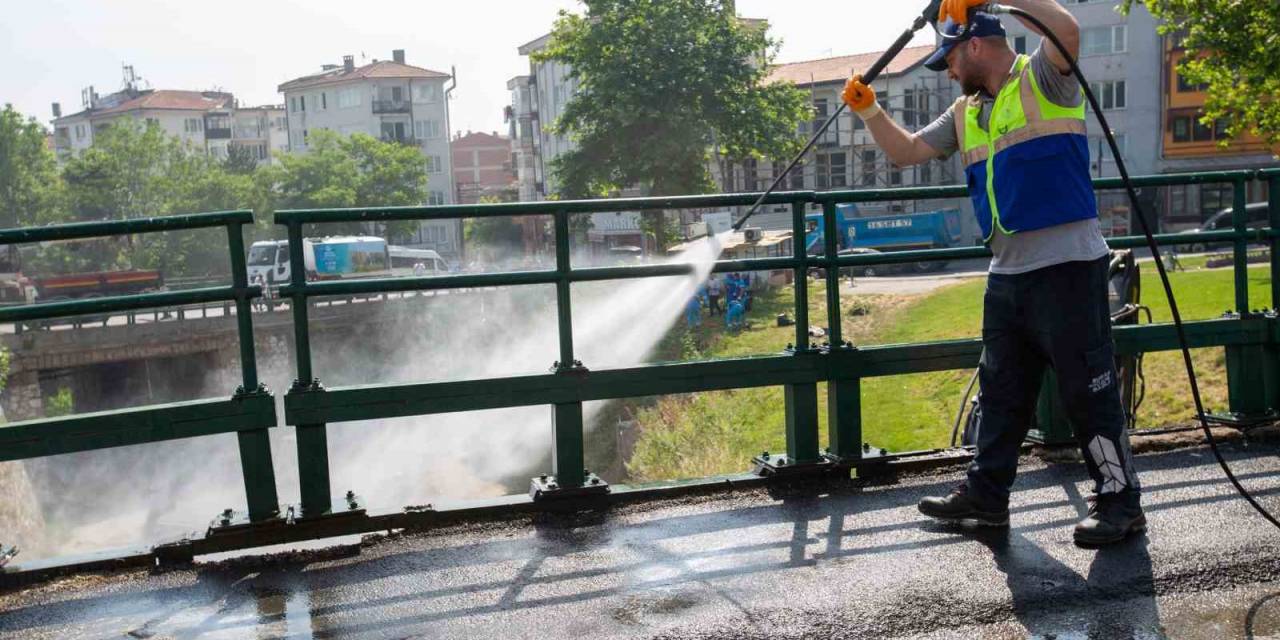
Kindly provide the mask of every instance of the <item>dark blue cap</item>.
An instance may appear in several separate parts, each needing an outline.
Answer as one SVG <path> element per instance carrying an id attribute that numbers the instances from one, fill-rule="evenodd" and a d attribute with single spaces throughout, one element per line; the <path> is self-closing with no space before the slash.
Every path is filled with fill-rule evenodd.
<path id="1" fill-rule="evenodd" d="M 1006 32 L 1000 19 L 994 15 L 983 12 L 975 12 L 970 15 L 967 27 L 956 24 L 949 19 L 939 30 L 949 36 L 960 36 L 955 39 L 944 40 L 942 45 L 925 61 L 926 68 L 935 71 L 944 71 L 949 67 L 945 57 L 955 46 L 960 43 L 976 37 L 1005 36 Z"/>

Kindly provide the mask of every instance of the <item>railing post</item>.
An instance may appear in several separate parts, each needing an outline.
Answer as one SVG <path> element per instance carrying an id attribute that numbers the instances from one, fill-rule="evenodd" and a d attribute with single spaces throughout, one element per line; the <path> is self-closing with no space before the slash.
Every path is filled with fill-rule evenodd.
<path id="1" fill-rule="evenodd" d="M 1280 236 L 1275 235 L 1280 229 L 1280 173 L 1276 173 L 1269 178 L 1269 222 L 1268 229 L 1271 234 L 1268 243 L 1270 249 L 1272 309 L 1280 310 Z"/>
<path id="2" fill-rule="evenodd" d="M 826 291 L 829 343 L 833 349 L 843 346 L 839 287 L 840 279 L 839 267 L 837 263 L 839 248 L 838 226 L 836 217 L 838 210 L 835 202 L 827 201 L 823 203 L 824 242 L 824 255 L 826 278 Z"/>
<path id="3" fill-rule="evenodd" d="M 1250 313 L 1248 285 L 1248 245 L 1245 236 L 1247 232 L 1247 184 L 1244 178 L 1238 178 L 1233 181 L 1233 228 L 1237 236 L 1234 245 L 1235 304 L 1237 313 L 1243 316 Z"/>
<path id="4" fill-rule="evenodd" d="M 295 430 L 298 461 L 302 517 L 322 516 L 332 510 L 332 502 L 327 445 L 327 428 L 325 424 L 297 425 Z M 323 391 L 319 381 L 313 377 L 310 344 L 308 312 L 308 299 L 305 291 L 306 279 L 302 227 L 302 222 L 290 221 L 288 225 L 288 239 L 290 248 L 291 284 L 293 290 L 291 301 L 294 322 L 297 377 L 290 393 L 306 393 Z"/>
<path id="5" fill-rule="evenodd" d="M 269 519 L 278 515 L 279 507 L 269 435 L 265 428 L 238 432 L 238 442 L 250 521 L 256 522 Z M 241 223 L 231 223 L 227 227 L 233 286 L 236 291 L 236 304 L 242 375 L 242 386 L 237 392 L 237 399 L 252 395 L 270 395 L 269 390 L 259 382 L 256 366 L 256 356 L 252 320 L 250 311 L 251 301 Z"/>
<path id="6" fill-rule="evenodd" d="M 819 450 L 819 424 L 817 382 L 784 384 L 784 400 L 786 456 L 772 455 L 767 451 L 754 458 L 752 462 L 758 473 L 770 475 L 788 471 L 801 471 L 823 462 Z M 818 353 L 810 348 L 809 337 L 807 258 L 805 208 L 805 202 L 792 202 L 793 257 L 797 262 L 794 272 L 796 336 L 791 353 L 798 357 L 813 357 Z"/>
<path id="7" fill-rule="evenodd" d="M 1224 346 L 1228 387 L 1229 414 L 1214 416 L 1215 420 L 1228 424 L 1243 426 L 1273 418 L 1277 368 L 1275 349 L 1268 344 L 1235 344 Z M 1248 277 L 1247 203 L 1247 181 L 1243 178 L 1236 178 L 1233 182 L 1233 228 L 1237 236 L 1233 244 L 1235 299 L 1236 316 L 1241 322 L 1250 323 L 1263 321 L 1251 311 L 1249 304 Z"/>
<path id="8" fill-rule="evenodd" d="M 840 282 L 838 220 L 838 209 L 834 201 L 823 202 L 824 245 L 829 333 L 830 378 L 828 384 L 828 446 L 825 457 L 835 465 L 852 466 L 874 455 L 869 447 L 864 448 L 861 416 L 860 379 L 851 374 L 856 351 L 843 341 L 839 286 Z"/>
<path id="9" fill-rule="evenodd" d="M 577 495 L 585 490 L 591 492 L 607 490 L 607 485 L 594 476 L 588 477 L 585 468 L 584 415 L 582 402 L 552 404 L 552 475 L 532 479 L 530 493 L 537 500 Z M 560 360 L 556 364 L 554 370 L 557 375 L 568 376 L 586 375 L 586 369 L 575 358 L 573 342 L 571 280 L 572 262 L 568 211 L 558 211 L 553 214 L 556 246 L 556 289 Z"/>

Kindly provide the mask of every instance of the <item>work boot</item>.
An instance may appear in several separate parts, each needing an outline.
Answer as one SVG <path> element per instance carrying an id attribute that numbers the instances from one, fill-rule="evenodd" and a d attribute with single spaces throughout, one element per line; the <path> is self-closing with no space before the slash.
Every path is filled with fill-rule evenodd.
<path id="1" fill-rule="evenodd" d="M 967 484 L 961 483 L 946 497 L 928 497 L 921 500 L 918 505 L 919 512 L 927 516 L 948 522 L 971 523 L 979 526 L 1000 527 L 1008 527 L 1009 515 L 1007 507 L 995 509 L 979 504 L 969 493 Z"/>
<path id="2" fill-rule="evenodd" d="M 1087 499 L 1090 504 L 1088 516 L 1075 526 L 1074 537 L 1076 544 L 1083 546 L 1100 546 L 1120 542 L 1132 533 L 1144 531 L 1146 527 L 1145 516 L 1137 500 L 1120 494 L 1101 494 Z"/>

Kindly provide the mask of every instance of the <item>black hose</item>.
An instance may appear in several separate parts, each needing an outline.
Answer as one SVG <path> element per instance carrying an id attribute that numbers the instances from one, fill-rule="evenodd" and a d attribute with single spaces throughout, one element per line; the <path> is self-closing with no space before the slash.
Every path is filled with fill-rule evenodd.
<path id="1" fill-rule="evenodd" d="M 1186 333 L 1166 269 L 1161 259 L 1159 249 L 1137 195 L 1117 144 L 1098 101 L 1076 61 L 1053 31 L 1038 18 L 1019 8 L 998 5 L 989 9 L 1014 15 L 1034 25 L 1059 50 L 1070 65 L 1088 100 L 1107 140 L 1132 206 L 1135 210 L 1152 255 L 1156 257 L 1155 263 L 1169 304 L 1185 365 L 1198 418 L 1206 440 L 1223 472 L 1240 495 L 1261 515 L 1272 524 L 1280 529 L 1280 521 L 1264 508 L 1240 483 L 1221 454 L 1206 417 Z"/>

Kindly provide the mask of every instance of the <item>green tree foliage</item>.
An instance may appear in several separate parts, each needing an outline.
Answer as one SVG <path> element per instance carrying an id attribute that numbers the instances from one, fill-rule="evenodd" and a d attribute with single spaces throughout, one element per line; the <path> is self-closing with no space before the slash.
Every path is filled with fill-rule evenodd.
<path id="1" fill-rule="evenodd" d="M 0 228 L 8 228 L 53 222 L 58 212 L 61 192 L 55 158 L 47 147 L 44 128 L 33 118 L 25 118 L 7 103 L 0 115 Z"/>
<path id="2" fill-rule="evenodd" d="M 560 13 L 547 47 L 536 59 L 567 64 L 577 89 L 554 128 L 575 142 L 575 149 L 558 157 L 552 166 L 564 198 L 603 197 L 635 185 L 653 195 L 705 193 L 715 188 L 708 168 L 713 150 L 727 160 L 782 157 L 799 149 L 798 123 L 811 115 L 807 95 L 788 84 L 764 84 L 768 66 L 779 48 L 758 23 L 743 22 L 734 14 L 733 3 L 718 0 L 584 0 L 586 14 Z M 661 230 L 667 226 L 651 219 L 648 226 Z"/>
<path id="3" fill-rule="evenodd" d="M 1178 71 L 1190 84 L 1208 84 L 1208 97 L 1202 122 L 1211 126 L 1215 120 L 1224 119 L 1228 122 L 1228 133 L 1233 139 L 1251 131 L 1274 145 L 1280 143 L 1280 8 L 1275 0 L 1145 0 L 1144 5 L 1162 24 L 1159 32 L 1170 35 L 1185 33 L 1186 56 Z M 1125 0 L 1121 9 L 1126 12 L 1132 8 L 1133 0 Z"/>
<path id="4" fill-rule="evenodd" d="M 427 200 L 427 176 L 422 156 L 414 147 L 394 142 L 381 141 L 369 135 L 358 133 L 345 138 L 331 131 L 318 130 L 308 136 L 308 153 L 284 155 L 275 176 L 277 206 L 281 208 L 339 208 L 420 205 Z M 403 239 L 414 232 L 416 223 L 392 223 L 382 230 L 392 240 Z M 328 225 L 324 233 L 359 233 L 363 231 L 358 223 Z"/>

